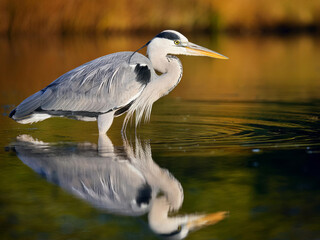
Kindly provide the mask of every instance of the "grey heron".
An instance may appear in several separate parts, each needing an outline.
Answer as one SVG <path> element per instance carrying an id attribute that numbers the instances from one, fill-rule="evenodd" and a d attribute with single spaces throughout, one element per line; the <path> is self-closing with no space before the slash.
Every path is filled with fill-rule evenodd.
<path id="1" fill-rule="evenodd" d="M 64 74 L 46 87 L 27 98 L 16 107 L 8 116 L 20 123 L 25 124 L 41 121 L 54 116 L 64 117 L 87 121 L 97 121 L 99 134 L 105 134 L 112 124 L 114 117 L 127 113 L 123 124 L 122 131 L 126 128 L 128 121 L 135 115 L 135 121 L 136 127 L 145 115 L 145 121 L 149 120 L 153 103 L 163 96 L 168 94 L 181 80 L 183 70 L 181 62 L 175 55 L 206 56 L 215 58 L 228 59 L 223 55 L 190 42 L 186 37 L 177 31 L 165 30 L 157 35 L 142 47 L 147 46 L 147 57 L 137 52 L 141 48 L 134 52 L 120 52 L 107 55 L 84 64 Z M 156 74 L 157 70 L 161 75 Z"/>
<path id="2" fill-rule="evenodd" d="M 100 135 L 98 145 L 89 143 L 81 144 L 51 144 L 36 140 L 28 135 L 20 135 L 12 145 L 17 155 L 22 162 L 51 182 L 58 185 L 66 191 L 100 209 L 117 215 L 134 216 L 148 215 L 148 223 L 151 230 L 158 235 L 172 239 L 181 239 L 186 237 L 190 231 L 198 230 L 200 228 L 217 223 L 226 217 L 226 212 L 219 212 L 211 214 L 192 214 L 168 216 L 168 213 L 176 212 L 181 208 L 184 198 L 183 188 L 178 180 L 167 170 L 159 167 L 152 159 L 150 144 L 142 145 L 139 140 L 135 140 L 135 149 L 125 138 L 123 147 L 114 147 L 107 135 Z"/>

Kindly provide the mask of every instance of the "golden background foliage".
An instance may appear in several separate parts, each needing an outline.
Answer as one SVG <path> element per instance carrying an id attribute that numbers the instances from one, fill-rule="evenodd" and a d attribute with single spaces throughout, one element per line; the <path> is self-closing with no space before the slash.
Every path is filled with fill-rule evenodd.
<path id="1" fill-rule="evenodd" d="M 226 1 L 212 0 L 164 0 L 160 1 L 152 0 L 119 0 L 115 1 L 107 0 L 31 0 L 0 0 L 0 33 L 5 34 L 30 33 L 44 34 L 95 33 L 120 31 L 124 32 L 133 31 L 162 30 L 167 28 L 188 31 L 206 31 L 211 32 L 221 30 L 229 30 L 244 32 L 257 32 L 274 30 L 293 29 L 320 30 L 320 0 L 300 0 L 230 0 Z"/>

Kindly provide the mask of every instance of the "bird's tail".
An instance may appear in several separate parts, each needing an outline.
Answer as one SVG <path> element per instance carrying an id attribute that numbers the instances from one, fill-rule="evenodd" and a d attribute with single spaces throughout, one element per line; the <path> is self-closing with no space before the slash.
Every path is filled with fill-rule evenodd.
<path id="1" fill-rule="evenodd" d="M 43 91 L 40 91 L 32 95 L 19 104 L 15 109 L 13 109 L 9 115 L 9 117 L 20 123 L 30 123 L 35 122 L 34 120 L 30 121 L 28 119 L 32 118 L 35 111 L 40 108 L 42 103 L 43 103 L 44 97 Z M 40 119 L 36 121 L 44 120 L 45 119 Z"/>
<path id="2" fill-rule="evenodd" d="M 16 112 L 16 108 L 12 110 L 9 115 L 10 118 L 14 118 L 13 117 Z"/>

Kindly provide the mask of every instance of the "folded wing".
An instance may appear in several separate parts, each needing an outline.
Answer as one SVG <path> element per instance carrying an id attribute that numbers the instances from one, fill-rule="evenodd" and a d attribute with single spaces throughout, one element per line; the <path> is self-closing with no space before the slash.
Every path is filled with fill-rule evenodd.
<path id="1" fill-rule="evenodd" d="M 18 107 L 11 112 L 10 116 L 17 120 L 25 118 L 34 113 L 48 113 L 52 115 L 62 115 L 68 117 L 68 115 L 75 115 L 79 114 L 83 116 L 95 117 L 100 114 L 121 109 L 134 101 L 142 92 L 145 87 L 151 80 L 155 73 L 148 58 L 138 53 L 132 54 L 132 52 L 121 52 L 104 56 L 82 65 L 68 72 L 60 77 L 45 88 L 24 100 Z"/>

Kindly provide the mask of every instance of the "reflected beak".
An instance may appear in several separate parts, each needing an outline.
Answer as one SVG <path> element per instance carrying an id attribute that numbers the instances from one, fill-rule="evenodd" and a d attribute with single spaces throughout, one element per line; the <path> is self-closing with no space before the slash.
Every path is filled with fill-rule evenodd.
<path id="1" fill-rule="evenodd" d="M 208 214 L 200 216 L 195 219 L 188 221 L 187 226 L 189 230 L 196 230 L 203 227 L 215 224 L 220 221 L 227 217 L 229 214 L 229 212 L 218 212 L 216 213 Z"/>
<path id="2" fill-rule="evenodd" d="M 223 59 L 227 59 L 229 58 L 223 55 L 206 48 L 200 46 L 190 42 L 185 47 L 187 50 L 188 55 L 199 56 L 206 56 L 214 58 Z"/>

